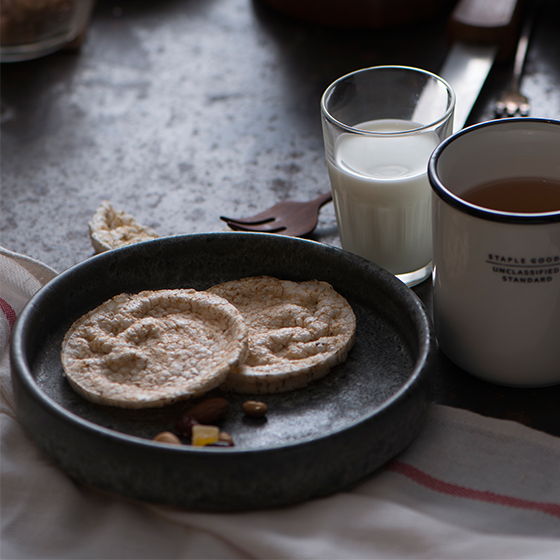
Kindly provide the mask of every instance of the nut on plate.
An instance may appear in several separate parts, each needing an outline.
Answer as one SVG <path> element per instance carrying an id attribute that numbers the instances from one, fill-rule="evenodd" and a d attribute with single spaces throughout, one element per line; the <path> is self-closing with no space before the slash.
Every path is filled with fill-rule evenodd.
<path id="1" fill-rule="evenodd" d="M 219 397 L 213 397 L 204 399 L 188 409 L 186 413 L 197 422 L 201 424 L 215 424 L 222 420 L 228 411 L 229 403 L 225 398 Z"/>
<path id="2" fill-rule="evenodd" d="M 181 444 L 180 439 L 173 433 L 168 431 L 164 431 L 157 434 L 152 440 L 161 443 L 176 444 L 176 445 Z"/>
<path id="3" fill-rule="evenodd" d="M 219 434 L 219 442 L 223 442 L 225 444 L 229 446 L 234 446 L 234 441 L 232 437 L 229 433 L 221 431 Z"/>
<path id="4" fill-rule="evenodd" d="M 253 418 L 263 418 L 267 414 L 268 410 L 267 404 L 261 401 L 247 400 L 242 403 L 242 408 L 245 414 L 246 415 Z"/>

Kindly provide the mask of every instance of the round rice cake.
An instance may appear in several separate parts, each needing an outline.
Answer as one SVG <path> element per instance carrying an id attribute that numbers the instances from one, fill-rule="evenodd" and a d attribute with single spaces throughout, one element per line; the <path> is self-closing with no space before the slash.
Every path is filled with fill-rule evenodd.
<path id="1" fill-rule="evenodd" d="M 240 311 L 248 326 L 249 349 L 246 359 L 228 375 L 223 388 L 242 393 L 275 393 L 300 388 L 327 374 L 332 367 L 344 361 L 354 341 L 356 326 L 355 316 L 349 303 L 326 282 L 316 280 L 300 282 L 289 281 L 261 275 L 227 282 L 212 287 L 207 291 L 227 299 Z"/>
<path id="2" fill-rule="evenodd" d="M 224 299 L 214 294 L 187 289 L 144 291 L 136 294 L 119 294 L 78 319 L 71 327 L 63 339 L 61 357 L 64 372 L 71 386 L 88 400 L 101 404 L 127 408 L 157 407 L 202 394 L 220 385 L 231 370 L 244 360 L 247 352 L 247 327 L 238 310 Z"/>

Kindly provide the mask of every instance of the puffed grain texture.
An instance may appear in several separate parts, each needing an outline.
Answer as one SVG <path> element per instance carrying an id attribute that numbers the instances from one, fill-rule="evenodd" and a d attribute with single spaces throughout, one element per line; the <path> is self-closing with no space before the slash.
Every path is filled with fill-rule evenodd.
<path id="1" fill-rule="evenodd" d="M 219 296 L 189 289 L 144 291 L 136 294 L 120 294 L 110 299 L 77 320 L 63 338 L 61 357 L 64 372 L 71 386 L 88 400 L 102 404 L 128 408 L 156 407 L 200 395 L 221 384 L 229 372 L 245 358 L 247 351 L 247 327 L 236 308 Z"/>
<path id="2" fill-rule="evenodd" d="M 337 293 L 329 283 L 315 280 L 296 282 L 265 276 L 243 278 L 214 286 L 208 291 L 226 299 L 238 308 L 248 326 L 249 351 L 245 360 L 229 374 L 223 388 L 242 393 L 275 393 L 300 388 L 327 374 L 331 368 L 345 360 L 355 338 L 356 320 L 352 308 L 343 296 Z"/>
<path id="3" fill-rule="evenodd" d="M 133 217 L 124 211 L 115 209 L 108 201 L 103 201 L 92 217 L 88 225 L 90 238 L 93 247 L 96 253 L 100 253 L 108 250 L 117 248 L 152 239 L 159 237 L 155 231 L 138 223 Z"/>

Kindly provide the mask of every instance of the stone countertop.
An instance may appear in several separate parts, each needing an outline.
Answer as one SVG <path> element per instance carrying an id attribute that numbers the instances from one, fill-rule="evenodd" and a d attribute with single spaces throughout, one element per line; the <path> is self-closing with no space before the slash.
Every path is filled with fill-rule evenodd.
<path id="1" fill-rule="evenodd" d="M 281 199 L 308 199 L 330 188 L 323 156 L 319 101 L 324 88 L 338 76 L 358 68 L 380 64 L 404 64 L 438 72 L 446 53 L 445 13 L 425 23 L 387 29 L 336 29 L 304 23 L 279 14 L 252 0 L 144 0 L 128 1 L 98 0 L 85 42 L 79 52 L 61 52 L 33 61 L 1 65 L 2 160 L 0 210 L 0 245 L 39 259 L 60 271 L 92 255 L 86 224 L 102 200 L 108 199 L 163 235 L 224 230 L 218 215 L 242 216 L 266 208 Z M 560 436 L 559 388 L 528 391 L 493 387 L 457 370 L 441 356 L 436 385 L 436 398 L 441 402 L 517 420 Z M 522 88 L 533 104 L 531 115 L 560 118 L 560 44 L 558 40 L 559 3 L 552 0 L 542 0 L 530 47 Z M 495 65 L 468 123 L 491 119 L 493 103 L 507 84 L 510 68 L 506 62 Z M 339 243 L 332 204 L 324 207 L 313 239 L 335 245 Z M 414 290 L 430 307 L 431 289 L 427 282 Z"/>

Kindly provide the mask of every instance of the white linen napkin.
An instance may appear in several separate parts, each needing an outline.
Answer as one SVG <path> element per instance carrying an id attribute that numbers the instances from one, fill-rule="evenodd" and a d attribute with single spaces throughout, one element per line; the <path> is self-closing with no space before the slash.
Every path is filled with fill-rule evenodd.
<path id="1" fill-rule="evenodd" d="M 424 430 L 412 446 L 385 467 L 346 492 L 289 507 L 253 512 L 220 514 L 195 512 L 130 500 L 76 484 L 37 449 L 18 424 L 13 407 L 7 350 L 10 329 L 19 311 L 35 291 L 55 274 L 52 270 L 28 258 L 0 249 L 0 318 L 1 520 L 0 558 L 5 559 L 169 559 L 173 558 L 338 559 L 555 559 L 560 559 L 560 439 L 509 421 L 496 420 L 461 410 L 433 404 Z"/>

